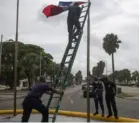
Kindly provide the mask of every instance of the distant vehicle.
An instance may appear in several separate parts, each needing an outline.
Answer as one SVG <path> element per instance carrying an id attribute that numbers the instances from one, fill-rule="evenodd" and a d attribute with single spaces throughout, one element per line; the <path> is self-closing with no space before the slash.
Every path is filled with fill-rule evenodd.
<path id="1" fill-rule="evenodd" d="M 87 85 L 88 84 L 84 85 L 82 91 L 83 89 L 83 97 L 86 98 L 87 96 Z M 93 91 L 93 86 L 91 85 L 89 85 L 89 97 L 93 97 L 92 94 L 93 96 L 92 92 L 93 94 L 92 89 Z"/>
<path id="2" fill-rule="evenodd" d="M 82 86 L 82 90 L 84 90 L 87 84 L 88 83 L 82 83 L 81 86 Z"/>

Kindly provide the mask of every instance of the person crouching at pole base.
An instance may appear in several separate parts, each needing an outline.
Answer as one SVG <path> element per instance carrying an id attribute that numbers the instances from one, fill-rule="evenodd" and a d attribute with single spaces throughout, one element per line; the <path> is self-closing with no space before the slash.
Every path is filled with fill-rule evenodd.
<path id="1" fill-rule="evenodd" d="M 76 4 L 78 3 L 73 3 L 73 5 L 68 8 L 69 12 L 68 11 L 67 23 L 68 27 L 69 39 L 69 43 L 70 47 L 72 46 L 70 45 L 72 40 L 72 36 L 74 35 L 73 33 L 74 25 L 76 27 L 77 31 L 75 32 L 75 36 L 79 34 L 81 31 L 82 33 L 80 24 L 79 19 L 81 11 L 81 8 Z"/>
<path id="2" fill-rule="evenodd" d="M 105 93 L 106 91 L 105 98 L 108 110 L 108 117 L 107 115 L 108 118 L 112 116 L 112 112 L 111 107 L 112 107 L 114 114 L 115 118 L 118 118 L 118 114 L 116 104 L 115 98 L 116 94 L 116 87 L 115 83 L 114 83 L 110 81 L 109 81 L 107 77 L 103 77 L 105 78 L 101 78 L 100 81 L 102 81 L 105 87 Z"/>
<path id="3" fill-rule="evenodd" d="M 63 92 L 59 92 L 48 86 L 49 85 L 45 83 L 46 79 L 45 81 L 45 77 L 40 77 L 40 82 L 34 85 L 33 86 L 29 93 L 28 94 L 25 98 L 22 104 L 23 108 L 23 111 L 22 122 L 28 122 L 30 115 L 32 111 L 32 109 L 34 109 L 38 111 L 42 114 L 42 121 L 40 122 L 48 122 L 49 111 L 49 107 L 44 106 L 42 103 L 41 98 L 44 93 L 48 94 L 55 93 L 59 94 L 63 94 Z"/>

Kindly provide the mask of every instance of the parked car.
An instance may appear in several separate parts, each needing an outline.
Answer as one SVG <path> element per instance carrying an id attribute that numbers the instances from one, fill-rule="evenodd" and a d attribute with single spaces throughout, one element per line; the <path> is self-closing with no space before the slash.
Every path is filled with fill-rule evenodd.
<path id="1" fill-rule="evenodd" d="M 92 98 L 93 97 L 93 93 L 92 95 L 93 91 L 92 93 L 93 88 L 94 87 L 90 85 L 89 88 L 89 97 Z M 86 98 L 87 96 L 87 85 L 85 85 L 83 91 L 83 97 Z"/>
<path id="2" fill-rule="evenodd" d="M 82 90 L 84 90 L 87 84 L 86 83 L 82 83 L 81 86 L 82 86 Z"/>

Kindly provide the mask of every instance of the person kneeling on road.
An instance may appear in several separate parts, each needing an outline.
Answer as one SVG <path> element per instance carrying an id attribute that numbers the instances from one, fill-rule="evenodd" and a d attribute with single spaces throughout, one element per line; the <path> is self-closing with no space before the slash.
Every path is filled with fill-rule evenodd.
<path id="1" fill-rule="evenodd" d="M 45 83 L 45 77 L 40 77 L 40 82 L 34 85 L 31 90 L 25 98 L 22 104 L 23 108 L 23 111 L 22 122 L 28 122 L 30 115 L 32 111 L 32 109 L 35 109 L 41 113 L 42 113 L 42 122 L 48 122 L 48 118 L 49 114 L 48 109 L 49 111 L 49 107 L 44 106 L 42 103 L 41 98 L 44 93 L 50 94 L 53 93 L 62 94 L 63 94 L 63 92 L 59 92 L 48 86 L 49 85 Z M 50 93 L 48 92 L 52 92 Z"/>

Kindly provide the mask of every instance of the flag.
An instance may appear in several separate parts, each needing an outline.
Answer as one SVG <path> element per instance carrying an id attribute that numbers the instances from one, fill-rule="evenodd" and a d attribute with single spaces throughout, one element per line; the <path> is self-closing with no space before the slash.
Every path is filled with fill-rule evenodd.
<path id="1" fill-rule="evenodd" d="M 66 2 L 60 1 L 58 6 L 54 5 L 49 5 L 42 10 L 44 11 L 42 11 L 46 17 L 54 16 L 59 14 L 67 10 L 69 10 L 67 9 L 75 3 L 78 5 L 84 4 L 86 2 Z"/>
<path id="2" fill-rule="evenodd" d="M 61 7 L 53 5 L 49 5 L 43 9 L 43 13 L 44 13 L 46 17 L 48 17 L 52 16 L 57 15 L 64 11 L 65 10 Z"/>

